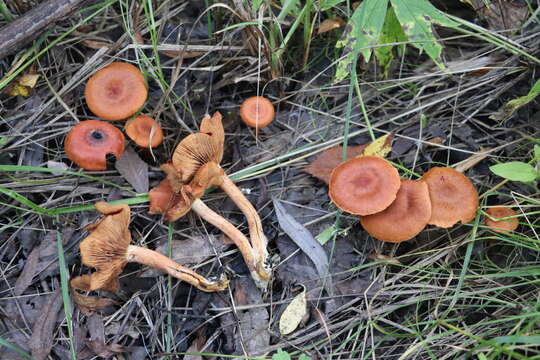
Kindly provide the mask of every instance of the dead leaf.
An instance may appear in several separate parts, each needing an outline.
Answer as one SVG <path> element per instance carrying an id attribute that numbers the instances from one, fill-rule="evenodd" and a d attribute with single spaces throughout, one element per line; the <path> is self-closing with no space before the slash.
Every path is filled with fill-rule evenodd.
<path id="1" fill-rule="evenodd" d="M 528 5 L 514 1 L 491 1 L 487 2 L 484 0 L 460 0 L 463 2 L 467 3 L 473 7 L 479 16 L 487 22 L 490 29 L 498 31 L 520 28 L 527 18 L 529 13 Z"/>
<path id="2" fill-rule="evenodd" d="M 126 352 L 123 346 L 119 344 L 111 344 L 107 345 L 105 342 L 105 336 L 103 320 L 100 315 L 95 314 L 90 316 L 88 320 L 88 329 L 92 340 L 87 341 L 87 346 L 98 356 L 102 358 L 109 358 L 117 353 Z"/>
<path id="3" fill-rule="evenodd" d="M 186 356 L 185 354 L 183 360 L 201 360 L 203 359 L 201 355 L 195 355 L 191 353 L 200 353 L 204 346 L 206 341 L 206 337 L 204 336 L 204 332 L 200 330 L 200 331 L 197 332 L 197 336 L 186 351 Z"/>
<path id="4" fill-rule="evenodd" d="M 386 157 L 392 150 L 392 142 L 394 135 L 391 133 L 378 138 L 367 146 L 362 153 L 361 156 L 371 156 Z"/>
<path id="5" fill-rule="evenodd" d="M 377 253 L 373 253 L 368 255 L 369 258 L 376 261 L 383 261 L 387 263 L 393 264 L 397 264 L 397 265 L 401 264 L 399 260 L 393 257 Z"/>
<path id="6" fill-rule="evenodd" d="M 280 333 L 283 335 L 287 335 L 293 332 L 299 325 L 301 323 L 307 312 L 306 290 L 305 289 L 293 299 L 286 308 L 280 317 L 279 326 Z"/>
<path id="7" fill-rule="evenodd" d="M 115 167 L 128 183 L 130 183 L 137 193 L 144 193 L 148 192 L 149 187 L 148 170 L 148 166 L 129 145 L 122 156 L 116 160 Z"/>
<path id="8" fill-rule="evenodd" d="M 491 148 L 484 148 L 486 149 L 482 149 L 482 152 L 475 154 L 464 160 L 457 163 L 452 166 L 456 171 L 462 172 L 462 173 L 475 166 L 489 155 Z"/>
<path id="9" fill-rule="evenodd" d="M 293 216 L 289 214 L 279 200 L 275 199 L 274 198 L 273 203 L 280 227 L 309 258 L 314 264 L 321 279 L 325 280 L 324 283 L 326 289 L 330 296 L 333 294 L 333 285 L 329 270 L 329 262 L 328 257 L 322 246 L 304 226 L 297 221 Z"/>
<path id="10" fill-rule="evenodd" d="M 112 46 L 112 43 L 100 41 L 87 40 L 83 40 L 82 43 L 86 46 L 92 49 L 100 49 L 106 47 L 108 47 L 107 48 Z"/>
<path id="11" fill-rule="evenodd" d="M 39 360 L 46 359 L 52 349 L 58 314 L 63 305 L 60 287 L 53 294 L 49 295 L 48 299 L 45 305 L 41 310 L 41 314 L 36 321 L 32 329 L 32 335 L 28 343 L 33 358 Z"/>
<path id="12" fill-rule="evenodd" d="M 106 298 L 101 298 L 90 296 L 86 296 L 80 293 L 75 289 L 73 287 L 71 293 L 73 301 L 77 306 L 80 311 L 87 316 L 91 315 L 97 311 L 105 308 L 109 306 L 115 305 L 118 303 L 112 299 Z"/>
<path id="13" fill-rule="evenodd" d="M 68 170 L 69 168 L 69 167 L 66 163 L 62 162 L 58 162 L 50 160 L 46 163 L 47 168 L 57 170 Z"/>
<path id="14" fill-rule="evenodd" d="M 36 245 L 26 260 L 26 262 L 22 272 L 21 273 L 15 283 L 14 290 L 14 295 L 18 296 L 22 295 L 27 288 L 32 284 L 33 277 L 36 275 L 39 263 L 40 253 L 40 247 Z"/>
<path id="15" fill-rule="evenodd" d="M 34 87 L 35 87 L 40 76 L 39 74 L 26 74 L 16 79 L 7 87 L 6 92 L 9 96 L 19 96 L 28 97 Z"/>
<path id="16" fill-rule="evenodd" d="M 187 52 L 183 50 L 161 50 L 160 52 L 168 57 L 173 58 L 178 58 L 182 57 L 184 59 L 188 59 L 197 57 L 201 56 L 205 54 L 204 52 L 198 52 L 194 51 L 190 52 Z"/>
<path id="17" fill-rule="evenodd" d="M 441 145 L 443 144 L 444 140 L 442 137 L 436 137 L 426 140 L 426 146 Z"/>
<path id="18" fill-rule="evenodd" d="M 306 167 L 301 170 L 315 177 L 328 184 L 332 170 L 342 162 L 342 156 L 343 146 L 338 146 L 327 149 L 320 154 Z M 355 146 L 347 146 L 346 160 L 352 159 L 361 154 L 368 144 Z"/>
<path id="19" fill-rule="evenodd" d="M 339 17 L 335 17 L 333 18 L 325 19 L 321 24 L 318 29 L 318 30 L 317 34 L 321 34 L 338 28 L 346 24 L 344 20 Z"/>

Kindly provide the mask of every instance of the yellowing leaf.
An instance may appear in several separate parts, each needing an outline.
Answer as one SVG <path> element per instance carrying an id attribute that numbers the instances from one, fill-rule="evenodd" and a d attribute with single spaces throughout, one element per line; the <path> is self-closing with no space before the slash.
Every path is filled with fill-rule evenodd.
<path id="1" fill-rule="evenodd" d="M 292 333 L 298 326 L 301 322 L 307 311 L 306 293 L 305 289 L 293 299 L 287 307 L 281 316 L 279 323 L 279 330 L 282 335 L 286 335 Z"/>
<path id="2" fill-rule="evenodd" d="M 7 88 L 6 93 L 11 96 L 21 96 L 28 97 L 31 91 L 35 86 L 38 80 L 40 75 L 36 74 L 27 74 L 22 76 L 17 79 Z"/>
<path id="3" fill-rule="evenodd" d="M 367 146 L 364 150 L 361 156 L 365 156 L 369 155 L 372 156 L 385 157 L 391 152 L 392 148 L 391 144 L 393 139 L 393 133 L 390 133 L 379 138 L 374 141 Z"/>
<path id="4" fill-rule="evenodd" d="M 345 24 L 344 20 L 338 17 L 334 17 L 336 18 L 325 19 L 321 24 L 318 29 L 317 34 L 321 34 L 338 28 L 344 25 L 346 25 Z"/>

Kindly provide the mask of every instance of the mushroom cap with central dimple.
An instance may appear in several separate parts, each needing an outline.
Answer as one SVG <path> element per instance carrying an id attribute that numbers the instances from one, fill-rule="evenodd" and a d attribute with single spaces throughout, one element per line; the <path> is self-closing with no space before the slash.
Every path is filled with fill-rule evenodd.
<path id="1" fill-rule="evenodd" d="M 374 237 L 380 240 L 390 242 L 400 242 L 412 239 L 424 229 L 431 216 L 431 206 L 427 184 L 421 181 L 401 180 L 401 186 L 397 194 L 396 200 L 384 211 L 368 216 L 361 216 L 360 221 L 365 230 Z"/>
<path id="2" fill-rule="evenodd" d="M 245 100 L 242 104 L 240 108 L 240 115 L 245 124 L 251 127 L 258 128 L 262 128 L 268 126 L 273 120 L 275 116 L 275 110 L 273 105 L 271 101 L 264 97 L 260 96 L 254 96 Z"/>
<path id="3" fill-rule="evenodd" d="M 469 222 L 474 219 L 479 205 L 479 199 L 477 191 L 471 181 L 463 174 L 451 168 L 445 167 L 434 167 L 423 175 L 422 180 L 426 182 L 429 190 L 432 208 L 432 213 L 428 224 L 435 225 L 444 228 L 449 228 L 458 222 L 465 223 Z"/>
<path id="4" fill-rule="evenodd" d="M 395 199 L 400 186 L 400 178 L 396 169 L 387 161 L 382 158 L 374 156 L 363 156 L 345 162 L 336 167 L 332 172 L 329 184 L 329 195 L 333 202 L 341 209 L 352 214 L 361 215 L 369 215 L 382 211 L 388 207 Z"/>
<path id="5" fill-rule="evenodd" d="M 157 121 L 150 117 L 146 115 L 140 115 L 133 119 L 132 119 L 126 123 L 125 128 L 126 134 L 138 145 L 145 148 L 153 147 L 157 147 L 162 143 L 163 139 L 163 132 L 161 127 Z M 154 132 L 150 142 L 150 135 L 152 131 L 152 128 L 154 128 Z"/>
<path id="6" fill-rule="evenodd" d="M 143 75 L 137 67 L 127 63 L 115 62 L 97 71 L 88 81 L 85 90 L 85 96 L 89 109 L 96 115 L 107 120 L 117 120 L 126 119 L 141 109 L 147 97 L 147 86 Z"/>

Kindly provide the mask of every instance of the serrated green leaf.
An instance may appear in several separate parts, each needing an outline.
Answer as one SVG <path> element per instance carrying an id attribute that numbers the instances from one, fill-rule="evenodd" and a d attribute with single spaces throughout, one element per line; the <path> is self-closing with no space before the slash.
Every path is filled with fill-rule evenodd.
<path id="1" fill-rule="evenodd" d="M 411 44 L 416 47 L 422 52 L 426 52 L 430 57 L 440 68 L 445 69 L 441 59 L 442 45 L 437 41 L 432 28 L 435 23 L 446 27 L 457 28 L 458 24 L 450 19 L 445 13 L 437 9 L 428 0 L 391 0 L 396 16 L 401 25 L 404 32 Z"/>
<path id="2" fill-rule="evenodd" d="M 395 14 L 393 8 L 388 8 L 385 20 L 378 43 L 381 44 L 403 42 L 408 41 Z M 387 76 L 390 65 L 394 57 L 393 52 L 394 45 L 375 47 L 374 53 L 381 66 L 383 65 L 385 76 Z"/>
<path id="3" fill-rule="evenodd" d="M 360 53 L 363 54 L 365 62 L 368 62 L 371 54 L 372 47 L 376 45 L 382 29 L 389 0 L 364 0 L 354 12 L 345 28 L 342 38 L 336 44 L 336 48 L 343 48 L 342 58 L 337 65 L 334 81 L 339 82 L 343 80 L 349 75 L 354 56 L 356 56 Z"/>
<path id="4" fill-rule="evenodd" d="M 527 95 L 511 100 L 507 103 L 501 107 L 501 108 L 497 113 L 490 116 L 491 119 L 498 121 L 503 121 L 511 117 L 514 113 L 518 109 L 527 104 L 536 98 L 540 93 L 540 79 L 538 79 L 530 90 Z"/>
<path id="5" fill-rule="evenodd" d="M 499 176 L 512 181 L 531 182 L 537 179 L 538 173 L 535 168 L 531 165 L 527 163 L 516 161 L 504 163 L 491 166 L 490 169 L 492 172 Z"/>

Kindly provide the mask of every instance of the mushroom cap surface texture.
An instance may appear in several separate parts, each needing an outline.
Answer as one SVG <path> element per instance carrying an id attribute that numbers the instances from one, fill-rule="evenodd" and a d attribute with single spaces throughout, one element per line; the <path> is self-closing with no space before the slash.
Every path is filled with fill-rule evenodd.
<path id="1" fill-rule="evenodd" d="M 499 232 L 511 232 L 515 230 L 519 225 L 517 218 L 514 218 L 502 220 L 493 220 L 488 217 L 485 218 L 485 223 L 492 231 Z M 516 211 L 510 208 L 506 207 L 494 207 L 486 209 L 486 213 L 493 217 L 498 218 L 502 218 L 509 217 L 517 215 Z"/>
<path id="2" fill-rule="evenodd" d="M 427 183 L 429 190 L 432 208 L 432 213 L 428 224 L 444 228 L 448 228 L 459 222 L 464 224 L 469 222 L 474 219 L 479 205 L 479 201 L 478 194 L 470 179 L 460 172 L 448 167 L 434 167 L 423 175 L 422 180 Z"/>
<path id="3" fill-rule="evenodd" d="M 95 115 L 107 120 L 118 120 L 125 119 L 131 116 L 141 109 L 145 102 L 147 97 L 147 86 L 143 75 L 138 68 L 131 64 L 120 62 L 114 62 L 99 70 L 88 80 L 85 90 L 85 96 L 87 104 L 90 109 Z"/>
<path id="4" fill-rule="evenodd" d="M 129 138 L 133 140 L 137 145 L 146 148 L 159 146 L 163 140 L 163 132 L 161 127 L 156 120 L 146 115 L 140 115 L 128 121 L 125 126 L 125 131 Z M 150 142 L 150 135 L 153 127 L 154 131 Z"/>
<path id="5" fill-rule="evenodd" d="M 332 171 L 329 184 L 329 195 L 332 201 L 341 209 L 349 213 L 359 215 L 370 215 L 382 211 L 388 207 L 395 199 L 401 183 L 398 171 L 387 161 L 382 158 L 374 156 L 362 156 L 342 163 Z"/>
<path id="6" fill-rule="evenodd" d="M 81 122 L 73 127 L 68 133 L 65 139 L 65 151 L 68 158 L 80 167 L 87 170 L 106 170 L 107 166 L 106 161 L 106 155 L 113 153 L 117 158 L 121 157 L 124 151 L 125 139 L 121 131 L 109 123 L 97 120 L 89 120 Z"/>
<path id="7" fill-rule="evenodd" d="M 381 212 L 371 215 L 360 217 L 360 221 L 365 230 L 374 237 L 380 240 L 388 242 L 400 242 L 412 239 L 424 229 L 428 222 L 431 216 L 431 206 L 428 188 L 427 184 L 421 181 L 405 180 L 401 180 L 401 184 L 395 200 L 390 206 Z"/>
<path id="8" fill-rule="evenodd" d="M 262 128 L 267 126 L 273 121 L 275 114 L 274 107 L 270 100 L 264 97 L 260 96 L 254 96 L 247 99 L 241 104 L 240 111 L 240 116 L 244 123 L 249 126 L 255 128 Z"/>

